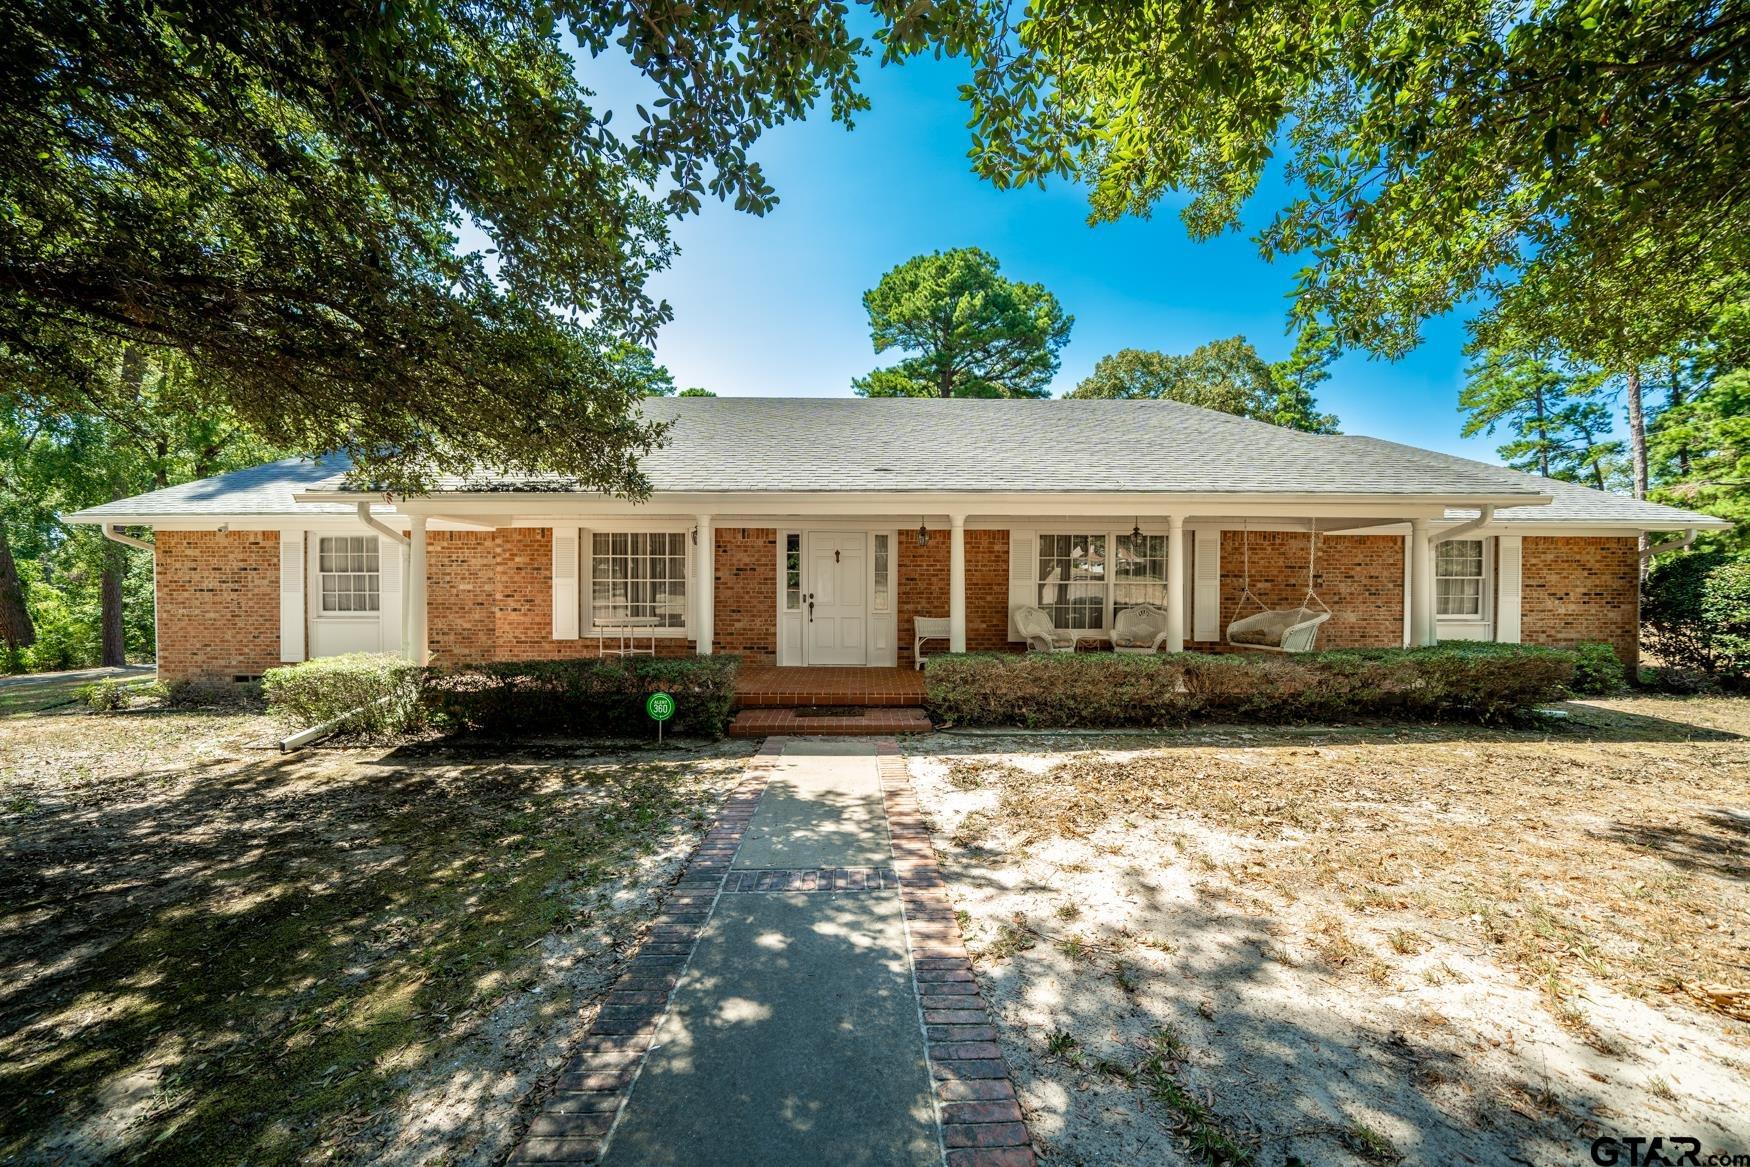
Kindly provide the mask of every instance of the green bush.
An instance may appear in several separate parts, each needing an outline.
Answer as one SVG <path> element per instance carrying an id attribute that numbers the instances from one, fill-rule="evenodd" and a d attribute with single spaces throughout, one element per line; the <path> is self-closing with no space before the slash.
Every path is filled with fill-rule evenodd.
<path id="1" fill-rule="evenodd" d="M 654 736 L 655 726 L 644 711 L 648 694 L 661 690 L 674 696 L 677 709 L 664 731 L 673 735 L 720 736 L 726 731 L 732 711 L 738 658 L 722 655 L 667 658 L 642 657 L 552 661 L 499 662 L 433 672 L 427 678 L 428 701 L 455 727 L 494 735 L 531 734 L 586 737 L 605 736 L 637 737 Z"/>
<path id="2" fill-rule="evenodd" d="M 926 704 L 937 721 L 961 725 L 1018 725 L 1034 728 L 1160 728 L 1194 720 L 1275 723 L 1378 717 L 1451 718 L 1493 722 L 1523 717 L 1531 708 L 1566 696 L 1575 674 L 1577 654 L 1568 650 L 1471 642 L 1405 650 L 1348 650 L 1292 655 L 1235 654 L 1117 655 L 1110 654 L 940 655 L 928 659 L 925 672 Z"/>
<path id="3" fill-rule="evenodd" d="M 74 698 L 93 712 L 112 712 L 127 708 L 130 702 L 131 693 L 127 686 L 113 679 L 104 679 L 77 687 Z"/>
<path id="4" fill-rule="evenodd" d="M 358 654 L 322 658 L 266 671 L 260 684 L 269 712 L 295 728 L 307 728 L 338 718 L 345 718 L 338 732 L 353 735 L 379 737 L 396 735 L 418 727 L 423 722 L 424 708 L 421 698 L 421 681 L 425 670 L 394 654 Z"/>
<path id="5" fill-rule="evenodd" d="M 1732 559 L 1717 551 L 1678 554 L 1655 564 L 1644 585 L 1642 611 L 1650 647 L 1665 665 L 1705 672 L 1724 684 L 1739 688 L 1750 680 L 1750 561 Z"/>
<path id="6" fill-rule="evenodd" d="M 1626 671 L 1613 646 L 1603 642 L 1583 642 L 1574 649 L 1576 656 L 1575 674 L 1570 689 L 1576 696 L 1606 696 L 1619 692 L 1626 682 Z"/>
<path id="7" fill-rule="evenodd" d="M 220 680 L 179 680 L 161 684 L 159 693 L 169 707 L 181 709 L 217 709 L 232 710 L 258 707 L 261 699 L 261 686 L 259 682 L 235 682 Z"/>

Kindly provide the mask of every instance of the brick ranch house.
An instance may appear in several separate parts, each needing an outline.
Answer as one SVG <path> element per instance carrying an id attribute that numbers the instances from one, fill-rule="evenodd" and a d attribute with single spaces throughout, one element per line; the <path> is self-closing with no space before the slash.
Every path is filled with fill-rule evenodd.
<path id="1" fill-rule="evenodd" d="M 351 651 L 398 651 L 435 664 L 594 656 L 633 644 L 662 654 L 733 653 L 764 666 L 911 666 L 915 617 L 947 618 L 951 650 L 1021 650 L 1011 611 L 1031 604 L 1096 645 L 1120 607 L 1146 601 L 1167 609 L 1167 649 L 1219 650 L 1247 588 L 1269 608 L 1296 606 L 1311 581 L 1334 615 L 1319 631 L 1319 648 L 1408 645 L 1460 638 L 1559 645 L 1606 640 L 1630 664 L 1637 658 L 1639 536 L 1725 526 L 1721 520 L 1368 437 L 1310 435 L 1172 402 L 680 398 L 649 401 L 648 413 L 673 423 L 664 446 L 643 461 L 654 493 L 638 504 L 539 479 L 444 479 L 427 495 L 392 499 L 350 488 L 342 461 L 288 460 L 145 494 L 69 515 L 128 541 L 124 526 L 154 531 L 160 675 L 167 679 L 249 679 L 278 664 Z"/>

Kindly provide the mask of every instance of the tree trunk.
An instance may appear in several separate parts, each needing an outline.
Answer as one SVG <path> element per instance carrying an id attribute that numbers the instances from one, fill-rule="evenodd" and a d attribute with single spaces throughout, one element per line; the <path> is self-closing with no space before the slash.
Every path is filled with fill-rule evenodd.
<path id="1" fill-rule="evenodd" d="M 1637 499 L 1646 499 L 1648 487 L 1648 456 L 1640 371 L 1637 366 L 1628 371 L 1626 379 L 1626 401 L 1632 464 L 1633 496 Z"/>
<path id="2" fill-rule="evenodd" d="M 1540 475 L 1547 478 L 1551 475 L 1549 452 L 1550 439 L 1544 392 L 1540 384 L 1534 391 L 1538 444 L 1538 462 Z"/>
<path id="3" fill-rule="evenodd" d="M 101 576 L 101 663 L 106 666 L 120 666 L 127 664 L 123 604 L 123 581 L 127 567 L 125 549 L 120 545 L 106 539 L 103 551 L 103 566 Z"/>
<path id="4" fill-rule="evenodd" d="M 0 522 L 0 642 L 13 651 L 35 644 L 36 635 L 25 601 L 22 585 L 11 551 L 4 524 Z"/>
<path id="5" fill-rule="evenodd" d="M 1669 395 L 1667 410 L 1674 409 L 1686 403 L 1686 396 L 1681 379 L 1679 363 L 1675 357 L 1671 360 Z M 1679 476 L 1684 479 L 1688 478 L 1691 472 L 1691 455 L 1687 443 L 1677 447 L 1676 460 Z"/>

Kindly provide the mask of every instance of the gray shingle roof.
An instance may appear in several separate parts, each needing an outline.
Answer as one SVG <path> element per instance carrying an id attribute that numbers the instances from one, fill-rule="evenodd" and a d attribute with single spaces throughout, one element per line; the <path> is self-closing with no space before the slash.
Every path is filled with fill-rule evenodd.
<path id="1" fill-rule="evenodd" d="M 662 398 L 645 403 L 651 417 L 675 422 L 666 445 L 642 461 L 657 493 L 866 492 L 1260 494 L 1495 496 L 1556 496 L 1558 506 L 1506 507 L 1499 516 L 1517 521 L 1650 523 L 1670 528 L 1695 515 L 1373 438 L 1305 434 L 1170 401 L 1020 401 L 742 398 Z M 346 512 L 347 504 L 297 504 L 294 493 L 344 489 L 345 459 L 333 458 L 314 463 L 292 459 L 87 509 L 75 517 L 93 522 L 144 516 L 293 515 Z M 440 479 L 438 490 L 563 490 L 560 479 L 488 477 Z"/>
<path id="2" fill-rule="evenodd" d="M 1420 450 L 1381 439 L 1357 436 L 1346 439 L 1370 450 L 1386 446 L 1398 450 L 1412 450 L 1428 459 L 1484 469 L 1504 479 L 1531 484 L 1554 500 L 1548 505 L 1498 508 L 1495 521 L 1567 524 L 1636 524 L 1661 529 L 1692 527 L 1730 527 L 1728 521 L 1656 503 L 1643 501 L 1561 480 L 1549 479 L 1444 453 Z M 1478 513 L 1473 509 L 1449 508 L 1449 517 L 1470 519 Z"/>
<path id="3" fill-rule="evenodd" d="M 671 398 L 646 403 L 650 416 L 675 422 L 667 445 L 643 459 L 642 465 L 657 492 L 871 492 L 1200 493 L 1241 492 L 1359 494 L 1539 494 L 1540 490 L 1468 465 L 1434 464 L 1409 447 L 1382 449 L 1364 463 L 1331 437 L 1305 434 L 1202 408 L 1162 401 L 791 398 Z M 504 482 L 454 478 L 441 481 L 441 489 L 457 490 L 488 485 L 504 490 Z M 534 490 L 556 483 L 533 478 L 523 483 Z"/>
<path id="4" fill-rule="evenodd" d="M 246 516 L 296 516 L 329 513 L 353 513 L 353 504 L 298 504 L 293 495 L 334 480 L 348 469 L 351 461 L 340 455 L 316 460 L 292 458 L 174 486 L 89 508 L 69 517 L 82 521 L 120 521 L 139 516 L 200 518 L 209 515 Z"/>

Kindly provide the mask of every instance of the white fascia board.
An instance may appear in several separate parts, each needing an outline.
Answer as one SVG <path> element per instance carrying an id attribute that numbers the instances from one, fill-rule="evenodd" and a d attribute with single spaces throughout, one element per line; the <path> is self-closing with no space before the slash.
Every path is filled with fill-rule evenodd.
<path id="1" fill-rule="evenodd" d="M 1529 506 L 1549 504 L 1550 496 L 1518 493 L 1492 496 L 1285 493 L 1281 494 L 1047 493 L 998 493 L 984 494 L 904 492 L 661 494 L 641 503 L 593 494 L 484 492 L 403 498 L 396 505 L 405 512 L 458 517 L 511 512 L 520 519 L 567 516 L 735 515 L 753 517 L 922 516 L 1049 516 L 1067 518 L 1129 514 L 1190 517 L 1348 517 L 1378 519 L 1384 513 L 1412 517 L 1440 518 L 1452 506 Z M 367 496 L 343 492 L 312 492 L 294 495 L 298 502 L 352 502 Z"/>

